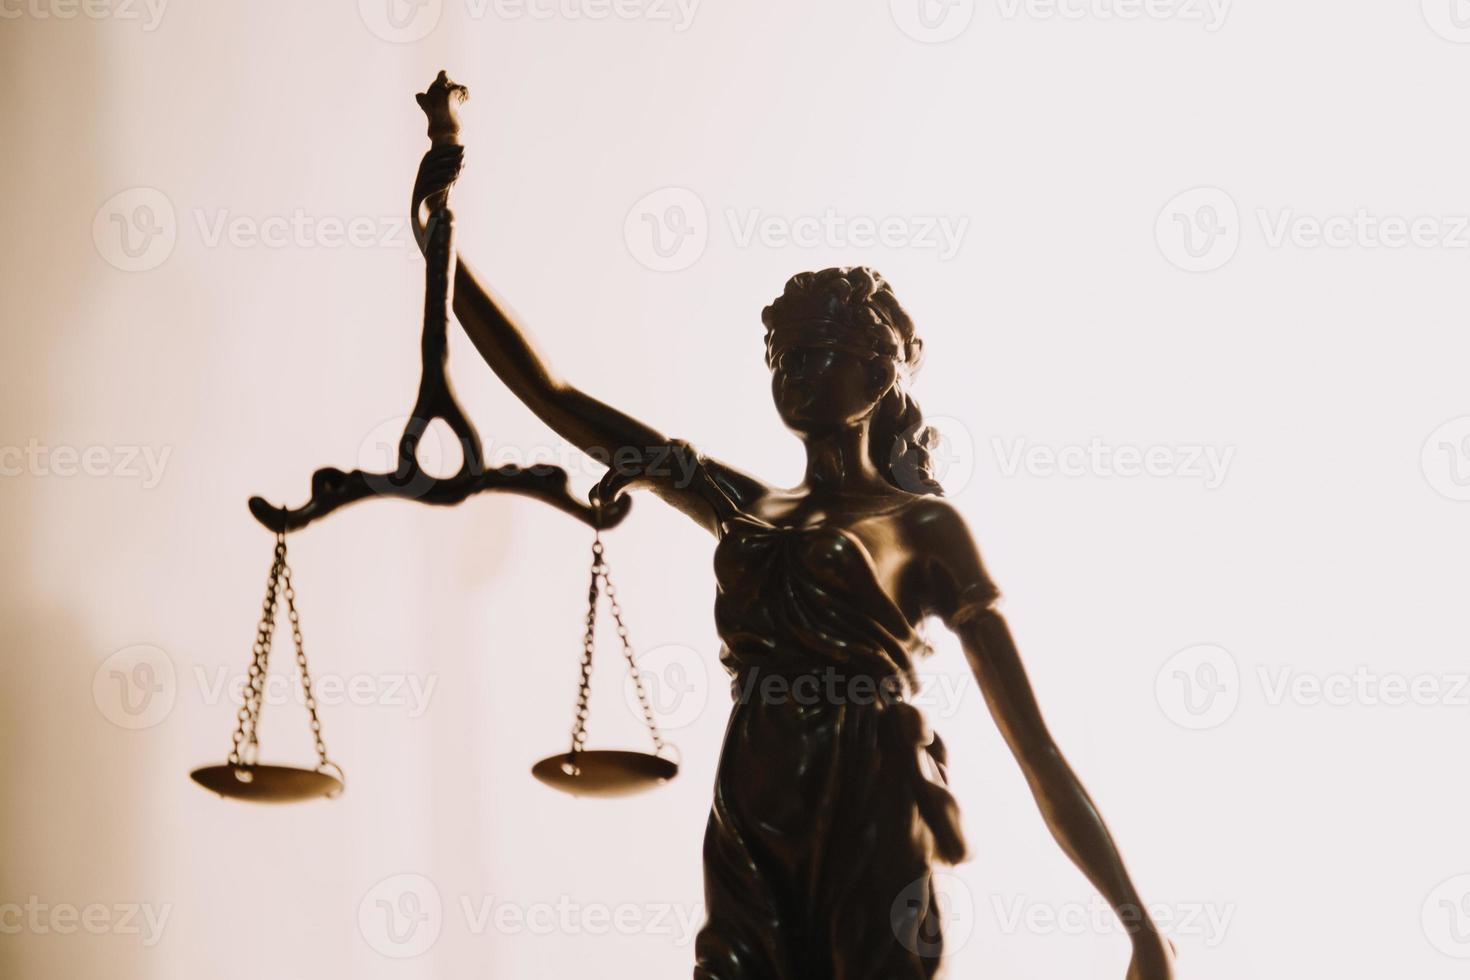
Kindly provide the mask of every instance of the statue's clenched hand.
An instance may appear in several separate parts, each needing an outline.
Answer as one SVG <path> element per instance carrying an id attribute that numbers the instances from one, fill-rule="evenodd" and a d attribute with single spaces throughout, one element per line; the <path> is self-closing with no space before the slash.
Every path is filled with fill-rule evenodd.
<path id="1" fill-rule="evenodd" d="M 435 80 L 424 93 L 419 93 L 416 98 L 427 119 L 431 147 L 421 161 L 413 192 L 411 216 L 415 237 L 421 250 L 426 246 L 425 230 L 429 213 L 445 203 L 447 193 L 462 171 L 464 160 L 464 149 L 459 138 L 460 127 L 457 108 L 468 97 L 468 89 L 449 80 L 445 72 L 441 71 Z"/>

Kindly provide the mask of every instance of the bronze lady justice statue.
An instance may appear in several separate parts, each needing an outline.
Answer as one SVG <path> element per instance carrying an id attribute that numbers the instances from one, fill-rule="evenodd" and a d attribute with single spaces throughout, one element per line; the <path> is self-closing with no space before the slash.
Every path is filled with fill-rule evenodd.
<path id="1" fill-rule="evenodd" d="M 779 489 L 694 451 L 560 379 L 537 353 L 525 329 L 461 260 L 454 281 L 454 313 L 489 366 L 524 403 L 558 433 L 600 461 L 642 459 L 647 465 L 611 468 L 596 492 L 605 501 L 632 487 L 646 487 L 715 535 L 716 621 L 736 697 L 723 746 L 704 847 L 707 920 L 696 941 L 695 980 L 904 980 L 933 977 L 939 966 L 939 926 L 930 863 L 957 863 L 966 853 L 955 802 L 945 787 L 943 744 L 903 696 L 912 685 L 921 621 L 935 615 L 959 637 L 993 717 L 1018 760 L 1055 839 L 1117 912 L 1133 939 L 1129 980 L 1169 980 L 1172 950 L 1144 910 L 1104 821 L 1049 735 L 972 536 L 933 480 L 923 419 L 907 388 L 921 360 L 921 343 L 888 283 L 870 268 L 836 268 L 794 276 L 762 315 L 775 409 L 806 447 L 806 478 L 794 489 Z M 460 171 L 463 148 L 441 134 L 455 129 L 452 96 L 463 93 L 441 76 L 421 101 L 435 144 L 422 161 L 413 197 L 413 223 L 423 244 L 423 202 L 448 188 Z"/>

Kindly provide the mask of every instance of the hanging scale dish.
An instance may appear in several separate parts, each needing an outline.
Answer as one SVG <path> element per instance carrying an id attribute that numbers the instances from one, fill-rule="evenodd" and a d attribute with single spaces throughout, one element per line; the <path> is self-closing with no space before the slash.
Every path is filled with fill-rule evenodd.
<path id="1" fill-rule="evenodd" d="M 627 795 L 655 787 L 677 775 L 678 762 L 665 756 L 673 749 L 664 741 L 655 721 L 648 693 L 637 663 L 616 590 L 611 578 L 599 529 L 594 535 L 586 621 L 577 701 L 569 751 L 543 759 L 532 768 L 532 774 L 548 786 L 573 795 L 611 797 Z M 591 750 L 586 747 L 589 706 L 599 595 L 605 592 L 628 671 L 655 750 L 651 753 L 617 750 Z M 600 503 L 594 498 L 594 512 L 600 511 Z"/>
<path id="2" fill-rule="evenodd" d="M 328 758 L 311 682 L 287 556 L 285 533 L 278 532 L 262 610 L 230 751 L 225 764 L 200 768 L 191 773 L 192 780 L 221 796 L 257 802 L 276 803 L 335 796 L 344 789 L 344 772 Z M 259 727 L 278 610 L 284 602 L 296 654 L 296 662 L 318 760 L 315 769 L 259 764 Z"/>

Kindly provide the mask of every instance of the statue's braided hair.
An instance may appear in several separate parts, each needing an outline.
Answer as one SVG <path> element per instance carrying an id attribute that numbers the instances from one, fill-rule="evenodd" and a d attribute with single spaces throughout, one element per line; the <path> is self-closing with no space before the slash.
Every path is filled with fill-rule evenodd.
<path id="1" fill-rule="evenodd" d="M 871 420 L 869 449 L 871 461 L 891 484 L 910 493 L 942 495 L 943 491 L 934 475 L 931 451 L 937 442 L 937 432 L 925 424 L 921 410 L 907 390 L 922 361 L 922 344 L 907 313 L 901 308 L 889 283 L 870 267 L 838 267 L 797 274 L 787 281 L 783 293 L 761 312 L 766 327 L 767 363 L 774 365 L 776 350 L 782 342 L 820 325 L 825 335 L 836 331 L 855 348 L 894 360 L 897 370 L 897 381 L 881 399 Z"/>

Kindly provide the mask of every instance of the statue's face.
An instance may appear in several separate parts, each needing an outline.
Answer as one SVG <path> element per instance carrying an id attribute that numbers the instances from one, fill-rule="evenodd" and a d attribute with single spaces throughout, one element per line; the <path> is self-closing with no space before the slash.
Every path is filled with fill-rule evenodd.
<path id="1" fill-rule="evenodd" d="M 865 356 L 849 349 L 820 345 L 792 344 L 781 349 L 772 366 L 772 391 L 775 404 L 784 423 L 797 434 L 818 434 L 858 424 L 872 414 L 881 398 L 895 382 L 896 370 L 891 358 Z"/>

